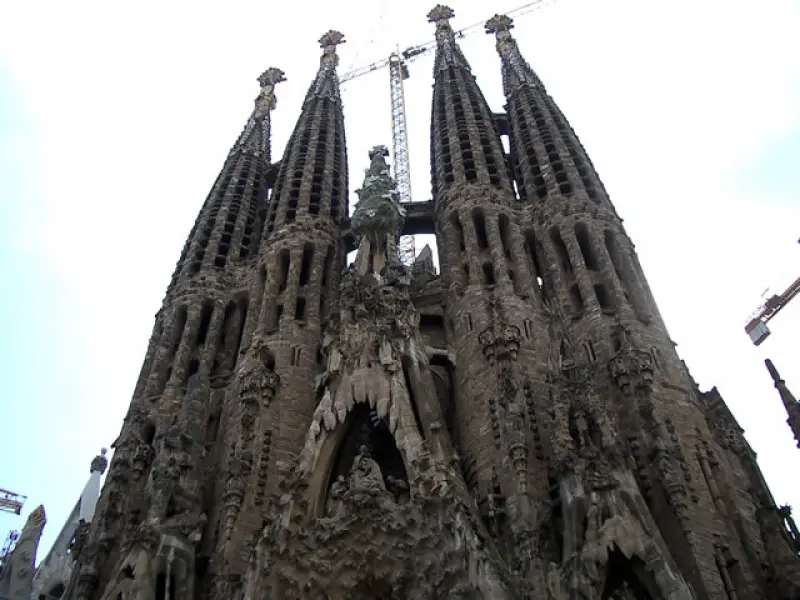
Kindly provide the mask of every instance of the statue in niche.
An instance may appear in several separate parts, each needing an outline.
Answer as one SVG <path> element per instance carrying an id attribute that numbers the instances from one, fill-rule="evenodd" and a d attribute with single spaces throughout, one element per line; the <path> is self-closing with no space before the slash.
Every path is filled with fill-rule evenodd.
<path id="1" fill-rule="evenodd" d="M 326 507 L 325 515 L 328 517 L 335 517 L 340 515 L 343 510 L 344 497 L 348 490 L 347 482 L 343 475 L 338 475 L 330 488 L 328 503 Z"/>
<path id="2" fill-rule="evenodd" d="M 376 462 L 371 458 L 369 448 L 365 445 L 361 445 L 357 454 L 354 460 L 350 475 L 350 488 L 354 493 L 369 496 L 379 496 L 387 491 L 380 468 Z"/>

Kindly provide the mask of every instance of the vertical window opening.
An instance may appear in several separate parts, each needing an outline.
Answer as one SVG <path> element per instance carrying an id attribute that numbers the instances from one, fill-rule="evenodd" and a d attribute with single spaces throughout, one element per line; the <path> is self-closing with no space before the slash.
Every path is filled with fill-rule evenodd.
<path id="1" fill-rule="evenodd" d="M 478 209 L 473 212 L 473 219 L 477 241 L 478 243 L 479 249 L 483 250 L 488 248 L 488 239 L 484 215 L 482 211 Z"/>
<path id="2" fill-rule="evenodd" d="M 300 347 L 295 346 L 297 347 L 293 347 L 292 352 L 291 365 L 296 366 L 300 363 L 301 355 L 301 351 Z"/>
<path id="3" fill-rule="evenodd" d="M 198 332 L 197 345 L 205 344 L 213 311 L 213 304 L 209 301 L 204 301 L 202 308 L 201 319 Z"/>
<path id="4" fill-rule="evenodd" d="M 484 281 L 484 285 L 495 285 L 496 281 L 492 264 L 489 262 L 485 262 L 482 266 Z"/>
<path id="5" fill-rule="evenodd" d="M 306 303 L 306 299 L 302 298 L 297 298 L 295 308 L 295 320 L 301 320 L 299 321 L 305 320 Z"/>
<path id="6" fill-rule="evenodd" d="M 290 254 L 288 249 L 283 249 L 280 253 L 279 257 L 280 267 L 279 292 L 283 292 L 286 288 L 288 277 L 289 268 L 290 262 Z"/>
<path id="7" fill-rule="evenodd" d="M 283 304 L 278 303 L 274 306 L 271 317 L 270 322 L 267 328 L 268 331 L 275 331 L 279 326 L 283 311 Z"/>
<path id="8" fill-rule="evenodd" d="M 304 286 L 308 284 L 310 277 L 311 268 L 314 251 L 313 245 L 310 243 L 305 243 L 303 250 L 299 285 Z"/>
<path id="9" fill-rule="evenodd" d="M 323 271 L 322 275 L 321 284 L 324 288 L 327 286 L 329 281 L 330 275 L 329 271 L 330 271 L 333 259 L 333 246 L 328 246 L 325 257 L 323 265 Z"/>
<path id="10" fill-rule="evenodd" d="M 241 297 L 238 302 L 238 319 L 236 337 L 236 345 L 233 354 L 233 361 L 231 366 L 235 365 L 239 351 L 241 347 L 245 326 L 246 317 L 248 310 L 248 299 L 245 297 Z"/>
<path id="11" fill-rule="evenodd" d="M 451 216 L 451 221 L 455 230 L 457 234 L 459 246 L 459 251 L 465 251 L 466 248 L 465 241 L 464 231 L 460 221 L 457 213 L 453 213 Z"/>
<path id="12" fill-rule="evenodd" d="M 510 239 L 510 222 L 508 216 L 504 214 L 501 214 L 498 219 L 499 231 L 504 254 L 507 259 L 511 259 L 512 257 Z"/>
<path id="13" fill-rule="evenodd" d="M 583 309 L 583 299 L 581 295 L 580 290 L 577 284 L 574 284 L 570 289 L 570 297 L 573 307 L 577 313 Z"/>
<path id="14" fill-rule="evenodd" d="M 550 230 L 550 236 L 558 257 L 562 269 L 565 273 L 570 274 L 573 272 L 568 250 L 563 240 L 557 227 L 552 227 Z"/>
<path id="15" fill-rule="evenodd" d="M 575 233 L 582 256 L 588 270 L 597 271 L 597 261 L 591 245 L 589 233 L 587 226 L 583 222 L 575 225 Z"/>
<path id="16" fill-rule="evenodd" d="M 610 298 L 604 285 L 598 284 L 594 286 L 595 294 L 597 298 L 598 303 L 601 309 L 607 310 L 613 308 L 611 303 Z"/>

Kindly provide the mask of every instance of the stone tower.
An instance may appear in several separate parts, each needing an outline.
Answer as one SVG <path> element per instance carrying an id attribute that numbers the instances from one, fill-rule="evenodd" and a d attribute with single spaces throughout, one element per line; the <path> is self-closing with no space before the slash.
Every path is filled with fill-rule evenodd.
<path id="1" fill-rule="evenodd" d="M 383 146 L 373 148 L 352 216 L 348 210 L 348 172 L 343 113 L 336 70 L 342 34 L 331 30 L 321 38 L 322 58 L 280 162 L 272 163 L 269 137 L 275 85 L 285 78 L 278 68 L 266 71 L 252 116 L 232 150 L 192 230 L 164 300 L 102 494 L 64 597 L 76 600 L 435 599 L 800 599 L 797 531 L 787 508 L 775 505 L 741 429 L 716 389 L 700 391 L 674 349 L 621 220 L 579 140 L 510 35 L 512 20 L 498 14 L 485 25 L 496 38 L 507 102 L 505 114 L 491 111 L 456 40 L 449 7 L 437 6 L 429 14 L 436 36 L 431 133 L 432 200 L 401 205 Z M 401 234 L 436 233 L 441 274 L 434 273 L 429 251 L 410 269 L 401 264 L 396 243 Z M 354 249 L 356 260 L 348 267 L 343 257 Z"/>
<path id="2" fill-rule="evenodd" d="M 31 585 L 35 574 L 35 563 L 38 546 L 46 521 L 46 516 L 44 508 L 41 504 L 29 516 L 9 557 L 5 557 L 0 574 L 0 600 L 27 600 L 30 596 Z"/>

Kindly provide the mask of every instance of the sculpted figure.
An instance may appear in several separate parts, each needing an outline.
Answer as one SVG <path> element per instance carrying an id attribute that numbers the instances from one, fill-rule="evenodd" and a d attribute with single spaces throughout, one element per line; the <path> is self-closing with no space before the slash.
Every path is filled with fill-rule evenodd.
<path id="1" fill-rule="evenodd" d="M 370 457 L 368 448 L 363 444 L 359 449 L 358 453 L 354 460 L 353 467 L 350 478 L 351 487 L 354 491 L 365 492 L 371 495 L 376 495 L 385 492 L 386 489 L 380 469 L 377 463 Z"/>
<path id="2" fill-rule="evenodd" d="M 347 483 L 343 475 L 338 475 L 336 479 L 330 487 L 328 503 L 326 507 L 325 514 L 328 517 L 333 517 L 337 516 L 342 512 L 344 495 L 347 491 Z"/>

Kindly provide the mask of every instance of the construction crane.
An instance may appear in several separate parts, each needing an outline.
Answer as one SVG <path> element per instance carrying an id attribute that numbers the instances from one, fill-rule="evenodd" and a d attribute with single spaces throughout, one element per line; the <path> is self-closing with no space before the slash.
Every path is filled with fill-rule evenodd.
<path id="1" fill-rule="evenodd" d="M 384 59 L 349 71 L 338 78 L 340 85 L 359 77 L 389 66 L 393 159 L 396 180 L 401 203 L 412 202 L 409 148 L 403 81 L 410 78 L 409 63 L 437 47 L 434 39 L 420 45 L 412 46 L 401 52 L 397 50 Z M 414 236 L 401 236 L 399 247 L 402 262 L 409 266 L 413 264 L 415 256 Z M 509 17 L 517 17 L 542 7 L 556 0 L 534 0 L 507 13 Z M 485 20 L 455 31 L 456 37 L 460 39 L 476 31 L 482 30 L 485 25 Z"/>
<path id="2" fill-rule="evenodd" d="M 766 323 L 773 318 L 794 298 L 800 294 L 800 277 L 798 277 L 784 292 L 778 295 L 774 295 L 767 299 L 765 303 L 756 310 L 749 320 L 745 327 L 745 331 L 755 346 L 760 345 L 771 333 Z"/>
<path id="3" fill-rule="evenodd" d="M 15 493 L 4 489 L 0 488 L 0 511 L 7 512 L 11 512 L 20 516 L 22 508 L 27 497 Z"/>

